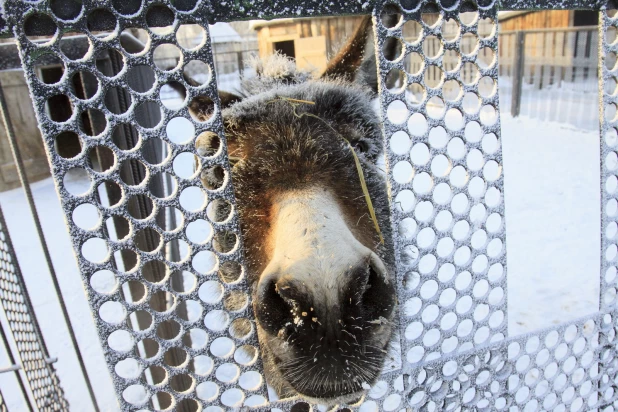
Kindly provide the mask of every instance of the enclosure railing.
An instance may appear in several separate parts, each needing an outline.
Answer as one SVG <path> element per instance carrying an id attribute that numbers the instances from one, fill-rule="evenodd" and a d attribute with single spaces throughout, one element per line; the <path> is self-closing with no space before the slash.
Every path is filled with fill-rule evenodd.
<path id="1" fill-rule="evenodd" d="M 63 390 L 53 365 L 57 359 L 50 358 L 45 341 L 43 337 L 16 257 L 2 210 L 0 208 L 0 300 L 6 319 L 8 329 L 17 349 L 17 355 L 14 355 L 3 325 L 0 326 L 0 334 L 10 365 L 6 365 L 0 373 L 14 372 L 21 391 L 25 408 L 53 412 L 69 412 L 69 405 L 64 396 Z M 4 400 L 0 398 L 0 408 L 5 408 Z"/>
<path id="2" fill-rule="evenodd" d="M 598 128 L 598 111 L 590 104 L 598 100 L 598 27 L 579 27 L 500 32 L 499 37 L 499 73 L 502 110 L 515 116 L 522 115 L 546 121 L 554 121 L 571 124 L 584 129 L 594 130 Z M 520 76 L 515 75 L 516 66 L 521 66 Z"/>
<path id="3" fill-rule="evenodd" d="M 186 106 L 169 108 L 160 98 L 161 88 L 174 81 L 186 89 L 188 103 L 197 96 L 208 97 L 219 107 L 211 44 L 207 41 L 197 47 L 178 47 L 176 31 L 185 24 L 197 24 L 207 33 L 208 23 L 243 18 L 372 13 L 374 21 L 381 105 L 391 200 L 391 218 L 396 250 L 401 367 L 384 373 L 367 395 L 356 404 L 334 408 L 393 411 L 406 408 L 434 410 L 553 409 L 588 410 L 618 407 L 616 280 L 618 189 L 616 66 L 616 42 L 607 36 L 618 28 L 617 14 L 600 1 L 464 1 L 336 2 L 308 1 L 298 4 L 257 0 L 250 3 L 188 0 L 94 2 L 9 0 L 5 3 L 6 35 L 15 36 L 83 278 L 122 409 L 219 410 L 244 407 L 307 410 L 309 405 L 297 399 L 275 401 L 267 395 L 245 273 L 241 240 L 232 251 L 221 251 L 209 243 L 195 243 L 186 234 L 187 225 L 200 220 L 218 231 L 240 234 L 236 214 L 222 222 L 207 213 L 211 202 L 235 203 L 220 110 L 207 123 L 193 119 Z M 599 68 L 602 205 L 601 311 L 577 321 L 523 336 L 507 336 L 506 248 L 498 94 L 498 9 L 590 8 L 600 11 Z M 48 54 L 60 59 L 67 75 L 47 83 L 34 70 L 37 57 Z M 70 58 L 63 50 L 63 34 L 79 32 L 88 38 L 88 54 Z M 121 41 L 120 32 L 129 26 L 147 29 L 149 41 L 145 50 L 135 51 Z M 194 147 L 195 137 L 208 130 L 220 136 L 220 152 L 204 157 Z M 212 75 L 199 86 L 187 84 L 181 72 L 191 61 L 201 62 Z M 96 92 L 85 99 L 67 79 L 75 73 L 90 73 Z M 181 57 L 174 67 L 157 67 L 154 56 L 159 48 L 176 47 Z M 95 208 L 100 218 L 94 225 L 80 226 L 73 219 L 73 212 L 84 204 Z M 184 175 L 173 167 L 172 159 L 185 154 L 199 158 L 196 174 Z M 80 142 L 77 154 L 63 156 L 54 143 L 62 133 Z M 381 50 L 390 37 L 401 41 L 401 58 L 387 60 Z M 166 132 L 166 126 L 181 119 L 194 131 L 180 139 Z M 202 187 L 198 171 L 226 176 L 220 187 Z M 246 308 L 230 312 L 223 298 L 231 293 L 246 297 Z M 185 291 L 169 280 L 175 273 L 188 273 L 197 285 Z M 415 41 L 407 39 L 401 28 L 409 21 L 422 27 Z M 70 102 L 70 112 L 50 113 L 49 106 L 60 99 Z M 443 237 L 446 242 L 416 242 L 419 231 Z M 412 178 L 398 181 L 392 172 L 402 166 L 415 171 Z M 461 99 L 463 95 L 476 96 L 478 110 L 466 110 Z M 449 22 L 456 24 L 455 36 L 444 38 L 440 29 Z M 405 64 L 414 53 L 422 60 L 418 70 Z M 408 123 L 423 124 L 422 132 L 411 133 Z M 456 65 L 446 66 L 446 53 L 456 59 Z M 400 16 L 394 26 L 383 14 Z M 114 235 L 102 222 L 116 222 Z M 209 290 L 218 290 L 216 300 L 204 295 Z M 200 202 L 186 202 L 189 193 L 196 195 Z M 416 147 L 424 156 L 409 155 Z M 440 38 L 438 49 L 428 46 Z"/>

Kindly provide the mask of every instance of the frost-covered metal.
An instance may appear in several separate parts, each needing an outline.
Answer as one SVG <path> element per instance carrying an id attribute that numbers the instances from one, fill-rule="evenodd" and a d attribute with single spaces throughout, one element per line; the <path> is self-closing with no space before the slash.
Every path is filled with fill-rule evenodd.
<path id="1" fill-rule="evenodd" d="M 69 405 L 64 396 L 63 390 L 53 366 L 49 361 L 47 349 L 40 330 L 19 268 L 3 214 L 0 209 L 0 301 L 7 320 L 9 329 L 17 348 L 19 362 L 24 373 L 37 408 L 42 411 L 69 411 Z M 0 410 L 7 410 L 4 401 L 0 393 Z M 7 359 L 15 359 L 10 354 Z M 8 345 L 4 350 L 11 351 Z M 24 402 L 29 404 L 28 400 L 24 398 Z M 24 391 L 23 396 L 29 396 Z"/>
<path id="2" fill-rule="evenodd" d="M 207 40 L 188 49 L 176 46 L 176 31 L 187 21 L 201 26 L 207 39 L 208 6 L 201 2 L 193 13 L 178 13 L 172 27 L 154 27 L 159 12 L 174 15 L 171 4 L 143 7 L 129 17 L 111 8 L 102 10 L 97 3 L 85 2 L 71 22 L 60 20 L 47 3 L 29 4 L 14 2 L 7 5 L 8 15 L 18 19 L 14 30 L 28 81 L 35 96 L 35 108 L 44 136 L 91 305 L 122 409 L 138 409 L 144 406 L 194 410 L 201 404 L 219 404 L 224 407 L 265 403 L 265 386 L 261 376 L 250 303 L 243 276 L 242 257 L 239 244 L 232 251 L 216 252 L 209 242 L 214 232 L 224 231 L 239 232 L 235 215 L 217 223 L 207 211 L 214 201 L 234 201 L 229 177 L 219 189 L 207 190 L 200 182 L 200 172 L 218 167 L 228 168 L 223 140 L 220 152 L 211 158 L 199 156 L 199 170 L 181 176 L 173 160 L 181 156 L 193 164 L 195 137 L 207 130 L 221 133 L 219 113 L 209 123 L 198 123 L 189 114 L 186 107 L 175 111 L 162 106 L 158 97 L 162 86 L 173 80 L 185 86 L 189 100 L 198 95 L 217 99 L 210 44 Z M 44 53 L 61 59 L 65 70 L 62 79 L 54 84 L 43 83 L 35 72 L 34 63 Z M 144 51 L 128 50 L 120 42 L 120 33 L 128 26 L 149 27 L 153 27 Z M 90 47 L 85 57 L 73 55 L 61 47 L 60 39 L 65 31 L 87 34 Z M 193 61 L 202 63 L 209 78 L 200 89 L 184 83 L 182 70 Z M 158 47 L 177 49 L 179 56 L 177 67 L 160 69 L 152 59 Z M 27 39 L 26 30 L 55 25 L 57 33 L 50 41 L 39 43 Z M 54 118 L 47 103 L 49 99 L 69 99 L 71 109 L 67 119 Z M 114 130 L 135 127 L 131 148 L 113 141 Z M 77 154 L 57 153 L 56 141 L 64 138 L 77 143 Z M 94 29 L 99 21 L 115 20 L 116 30 L 103 36 Z M 245 305 L 227 310 L 226 303 L 230 294 L 245 295 Z M 109 219 L 126 224 L 129 233 L 115 233 Z M 74 74 L 92 94 L 77 95 Z M 185 125 L 186 135 L 172 135 L 180 123 Z M 217 277 L 217 268 L 227 267 L 227 277 Z M 146 153 L 164 154 L 160 159 L 145 158 Z M 202 229 L 193 237 L 192 224 Z M 128 176 L 121 170 L 138 170 Z"/>
<path id="3" fill-rule="evenodd" d="M 383 79 L 381 99 L 385 114 L 383 125 L 388 148 L 388 168 L 390 173 L 391 213 L 396 242 L 398 268 L 403 268 L 398 289 L 402 330 L 402 349 L 406 374 L 418 364 L 449 354 L 470 350 L 475 346 L 504 339 L 506 332 L 506 269 L 502 162 L 501 158 L 497 84 L 497 7 L 460 13 L 459 7 L 439 13 L 419 7 L 411 12 L 405 12 L 395 27 L 385 27 L 381 19 L 378 25 L 378 49 L 383 51 L 385 43 L 395 41 L 402 42 L 402 54 L 392 61 L 382 57 L 379 70 Z M 403 27 L 410 24 L 422 26 L 417 38 L 403 38 Z M 457 63 L 447 68 L 441 62 L 446 54 L 456 58 Z M 428 47 L 438 38 L 442 40 L 439 47 Z M 382 16 L 390 11 L 388 5 L 382 9 Z M 483 30 L 477 30 L 484 21 Z"/>
<path id="4" fill-rule="evenodd" d="M 12 0 L 5 4 L 6 18 L 17 43 L 89 299 L 122 409 L 220 410 L 245 406 L 276 410 L 306 410 L 310 406 L 293 401 L 269 402 L 260 362 L 249 291 L 243 276 L 243 255 L 219 109 L 207 123 L 195 120 L 185 104 L 200 95 L 219 103 L 207 23 L 239 16 L 269 17 L 334 13 L 373 13 L 393 226 L 395 232 L 402 367 L 385 373 L 358 404 L 333 407 L 364 410 L 505 410 L 511 407 L 528 410 L 582 410 L 610 408 L 618 396 L 616 362 L 616 265 L 618 136 L 617 63 L 616 28 L 616 15 L 601 12 L 602 168 L 603 214 L 601 312 L 578 321 L 525 336 L 508 337 L 504 196 L 497 83 L 497 14 L 499 8 L 606 8 L 601 2 L 459 1 L 455 0 L 348 3 L 253 3 L 190 1 L 32 2 Z M 40 58 L 60 60 L 65 72 L 56 83 L 44 83 L 35 68 Z M 195 149 L 195 139 L 206 130 L 220 135 L 220 151 L 204 157 Z M 159 95 L 173 82 L 188 94 L 182 106 L 166 107 Z M 175 35 L 187 24 L 199 25 L 205 36 L 200 44 L 182 44 Z M 89 48 L 83 55 L 62 42 L 65 35 L 86 35 Z M 212 235 L 224 230 L 239 238 L 230 251 L 218 249 Z M 221 187 L 203 187 L 199 174 L 217 169 L 224 177 Z M 232 204 L 231 216 L 221 222 L 209 211 L 217 201 Z M 187 85 L 181 72 L 201 65 L 202 86 Z M 175 50 L 179 59 L 163 67 L 155 60 L 157 50 Z M 121 32 L 132 27 L 142 28 L 148 40 L 142 46 Z M 63 138 L 79 148 L 70 154 L 57 150 Z M 70 102 L 71 113 L 50 110 L 59 102 Z M 398 56 L 383 56 L 382 49 L 397 44 Z M 181 167 L 188 162 L 197 166 L 189 172 Z M 399 15 L 395 24 L 383 15 Z M 405 25 L 416 25 L 418 30 L 404 31 Z M 458 64 L 444 66 L 445 56 Z M 403 36 L 408 32 L 421 33 L 413 38 Z M 35 38 L 53 32 L 53 37 Z"/>
<path id="5" fill-rule="evenodd" d="M 289 0 L 274 2 L 267 0 L 255 0 L 249 4 L 236 1 L 225 1 L 212 3 L 212 10 L 211 21 L 229 21 L 249 19 L 265 19 L 285 17 L 312 16 L 325 16 L 339 14 L 369 14 L 380 1 L 376 0 L 354 0 L 343 2 L 312 0 L 301 2 Z M 536 10 L 559 9 L 580 9 L 597 10 L 605 6 L 606 1 L 602 0 L 503 0 L 498 2 L 500 10 Z M 1 15 L 0 18 L 0 36 L 11 36 L 10 26 Z M 127 0 L 122 3 L 128 9 L 138 9 L 142 0 Z M 194 1 L 177 2 L 178 7 L 183 10 L 189 10 Z M 405 0 L 409 9 L 413 9 L 421 0 Z M 447 7 L 453 6 L 455 2 L 448 1 L 440 3 Z M 481 0 L 481 6 L 487 6 L 492 2 Z"/>

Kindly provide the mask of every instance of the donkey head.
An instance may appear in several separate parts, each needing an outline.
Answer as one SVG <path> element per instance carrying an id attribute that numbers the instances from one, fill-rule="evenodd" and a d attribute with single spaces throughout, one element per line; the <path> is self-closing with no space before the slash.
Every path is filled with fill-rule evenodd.
<path id="1" fill-rule="evenodd" d="M 280 396 L 296 395 L 326 403 L 355 401 L 381 372 L 391 336 L 391 320 L 395 303 L 392 247 L 385 181 L 374 163 L 382 151 L 382 138 L 379 120 L 370 104 L 377 88 L 375 59 L 363 57 L 371 22 L 367 17 L 345 47 L 329 64 L 324 74 L 318 80 L 297 71 L 289 61 L 278 55 L 257 64 L 257 77 L 243 82 L 243 97 L 221 94 L 228 152 L 233 165 L 232 176 L 243 235 L 258 331 L 267 378 Z M 198 140 L 198 151 L 214 153 L 213 142 L 221 143 L 215 135 L 206 132 Z M 190 107 L 194 113 L 210 113 L 213 108 L 197 102 Z M 366 194 L 371 198 L 383 241 L 370 214 Z M 209 184 L 218 176 L 204 175 L 204 183 Z M 357 161 L 363 172 L 366 190 L 362 186 Z"/>

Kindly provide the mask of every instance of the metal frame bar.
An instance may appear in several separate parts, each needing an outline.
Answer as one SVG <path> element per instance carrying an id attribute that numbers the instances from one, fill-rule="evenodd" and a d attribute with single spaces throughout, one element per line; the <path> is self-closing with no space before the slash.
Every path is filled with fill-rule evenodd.
<path id="1" fill-rule="evenodd" d="M 4 367 L 0 367 L 0 374 L 10 372 L 21 370 L 23 369 L 23 366 L 19 364 L 12 364 L 12 365 Z M 44 360 L 46 361 L 45 362 L 49 364 L 56 363 L 58 360 L 58 358 L 48 358 Z"/>
<path id="2" fill-rule="evenodd" d="M 325 2 L 318 0 L 308 1 L 301 4 L 290 0 L 278 2 L 276 7 L 271 0 L 258 0 L 252 2 L 250 7 L 240 1 L 230 2 L 212 2 L 212 21 L 229 21 L 258 19 L 291 18 L 308 15 L 317 16 L 342 15 L 369 14 L 380 0 L 357 1 L 349 1 Z M 500 0 L 498 6 L 500 11 L 531 10 L 564 10 L 568 9 L 591 10 L 599 10 L 605 7 L 607 1 L 599 0 L 556 0 L 552 1 L 538 0 Z M 11 37 L 12 29 L 10 25 L 6 23 L 6 17 L 0 16 L 0 36 Z M 140 0 L 126 0 L 128 4 L 136 4 Z"/>

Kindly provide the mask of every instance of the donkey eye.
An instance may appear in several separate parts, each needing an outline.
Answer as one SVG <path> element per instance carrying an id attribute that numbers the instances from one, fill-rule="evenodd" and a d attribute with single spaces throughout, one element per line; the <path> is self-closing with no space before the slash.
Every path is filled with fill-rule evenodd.
<path id="1" fill-rule="evenodd" d="M 353 147 L 357 150 L 362 153 L 367 152 L 369 146 L 366 142 L 362 141 L 355 141 L 357 142 L 353 142 Z"/>

